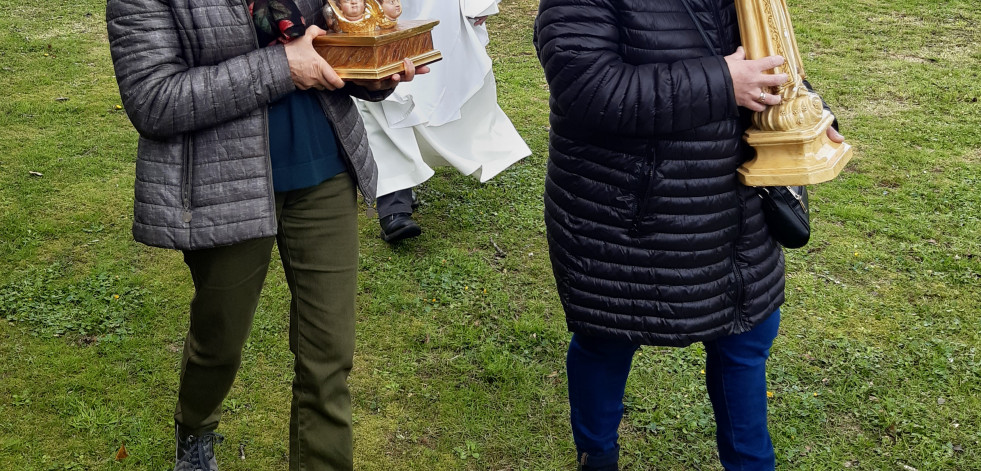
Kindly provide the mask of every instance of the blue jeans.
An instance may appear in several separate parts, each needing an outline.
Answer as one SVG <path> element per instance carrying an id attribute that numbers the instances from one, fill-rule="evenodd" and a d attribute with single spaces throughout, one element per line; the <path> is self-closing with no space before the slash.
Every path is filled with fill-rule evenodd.
<path id="1" fill-rule="evenodd" d="M 715 413 L 717 443 L 720 460 L 727 471 L 766 471 L 775 469 L 775 456 L 767 425 L 767 408 L 765 364 L 779 325 L 780 314 L 779 309 L 751 331 L 705 342 L 707 390 Z M 618 460 L 617 430 L 623 415 L 623 395 L 633 356 L 639 345 L 627 342 L 574 334 L 567 355 L 567 368 L 572 429 L 579 461 L 586 455 L 589 467 L 612 466 Z"/>

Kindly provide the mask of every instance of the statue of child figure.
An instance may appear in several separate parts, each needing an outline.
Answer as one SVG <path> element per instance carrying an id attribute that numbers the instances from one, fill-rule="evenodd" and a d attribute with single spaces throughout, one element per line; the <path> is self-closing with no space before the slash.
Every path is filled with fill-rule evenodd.
<path id="1" fill-rule="evenodd" d="M 402 11 L 401 0 L 381 0 L 381 5 L 382 11 L 386 19 L 394 21 L 401 15 Z"/>
<path id="2" fill-rule="evenodd" d="M 326 0 L 323 10 L 328 30 L 339 33 L 364 32 L 371 32 L 376 30 L 393 28 L 396 24 L 396 19 L 401 13 L 401 0 Z"/>
<path id="3" fill-rule="evenodd" d="M 338 0 L 338 5 L 341 11 L 341 15 L 347 20 L 353 22 L 359 21 L 363 19 L 365 15 L 365 0 Z"/>

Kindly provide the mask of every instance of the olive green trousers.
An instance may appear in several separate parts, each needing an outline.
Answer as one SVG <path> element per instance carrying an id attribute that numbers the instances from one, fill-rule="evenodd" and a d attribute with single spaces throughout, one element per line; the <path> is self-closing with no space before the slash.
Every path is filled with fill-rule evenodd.
<path id="1" fill-rule="evenodd" d="M 290 422 L 289 457 L 291 471 L 349 470 L 353 469 L 352 420 L 351 398 L 346 379 L 352 367 L 355 341 L 355 299 L 358 256 L 357 207 L 354 185 L 346 172 L 315 187 L 276 194 L 277 236 L 209 249 L 184 252 L 184 260 L 190 270 L 195 289 L 190 308 L 190 327 L 184 346 L 181 376 L 175 419 L 182 433 L 199 435 L 217 428 L 224 398 L 228 394 L 240 365 L 242 349 L 247 339 L 271 258 L 272 244 L 277 243 L 291 295 L 289 343 L 295 359 Z"/>

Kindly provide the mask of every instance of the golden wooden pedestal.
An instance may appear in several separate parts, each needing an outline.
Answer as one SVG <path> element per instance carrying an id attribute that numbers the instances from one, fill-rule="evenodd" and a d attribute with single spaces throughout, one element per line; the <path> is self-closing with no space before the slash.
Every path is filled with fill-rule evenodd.
<path id="1" fill-rule="evenodd" d="M 757 156 L 738 169 L 739 178 L 745 185 L 762 186 L 808 185 L 830 180 L 836 177 L 853 155 L 851 145 L 831 141 L 826 134 L 834 118 L 830 113 L 822 109 L 820 97 L 806 89 L 803 82 L 806 76 L 785 0 L 735 0 L 741 36 L 748 60 L 775 55 L 783 56 L 786 62 L 771 73 L 787 73 L 788 81 L 773 89 L 764 89 L 764 93 L 781 96 L 782 103 L 768 107 L 765 111 L 754 113 L 752 127 L 745 133 L 745 140 L 756 150 Z"/>
<path id="2" fill-rule="evenodd" d="M 404 71 L 403 59 L 408 58 L 417 66 L 428 64 L 442 59 L 441 53 L 434 49 L 431 31 L 438 21 L 415 20 L 417 21 L 401 21 L 393 28 L 368 32 L 332 33 L 315 38 L 313 44 L 316 51 L 329 63 L 342 79 L 362 79 L 375 80 L 384 78 Z"/>
<path id="3" fill-rule="evenodd" d="M 769 186 L 808 185 L 829 181 L 837 176 L 852 156 L 852 147 L 846 143 L 835 143 L 828 138 L 827 129 L 835 119 L 829 112 L 824 111 L 821 120 L 814 126 L 786 131 L 762 131 L 758 129 L 749 129 L 743 138 L 756 150 L 756 156 L 738 169 L 739 178 L 745 184 L 751 186 Z"/>

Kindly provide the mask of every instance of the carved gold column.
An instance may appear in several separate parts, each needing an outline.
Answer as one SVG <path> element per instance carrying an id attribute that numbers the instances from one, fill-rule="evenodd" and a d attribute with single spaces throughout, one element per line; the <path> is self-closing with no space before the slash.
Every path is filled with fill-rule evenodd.
<path id="1" fill-rule="evenodd" d="M 803 83 L 805 75 L 798 47 L 785 0 L 736 0 L 737 11 L 741 37 L 748 59 L 756 59 L 777 54 L 785 58 L 784 65 L 775 69 L 773 73 L 788 73 L 789 80 L 775 89 L 765 91 L 782 97 L 782 104 L 768 107 L 765 111 L 754 113 L 752 126 L 743 137 L 756 151 L 756 156 L 738 169 L 740 179 L 745 185 L 756 186 L 808 185 L 830 180 L 836 177 L 852 156 L 851 146 L 846 143 L 835 143 L 828 138 L 826 132 L 834 117 L 823 109 L 820 96 L 807 90 Z"/>

